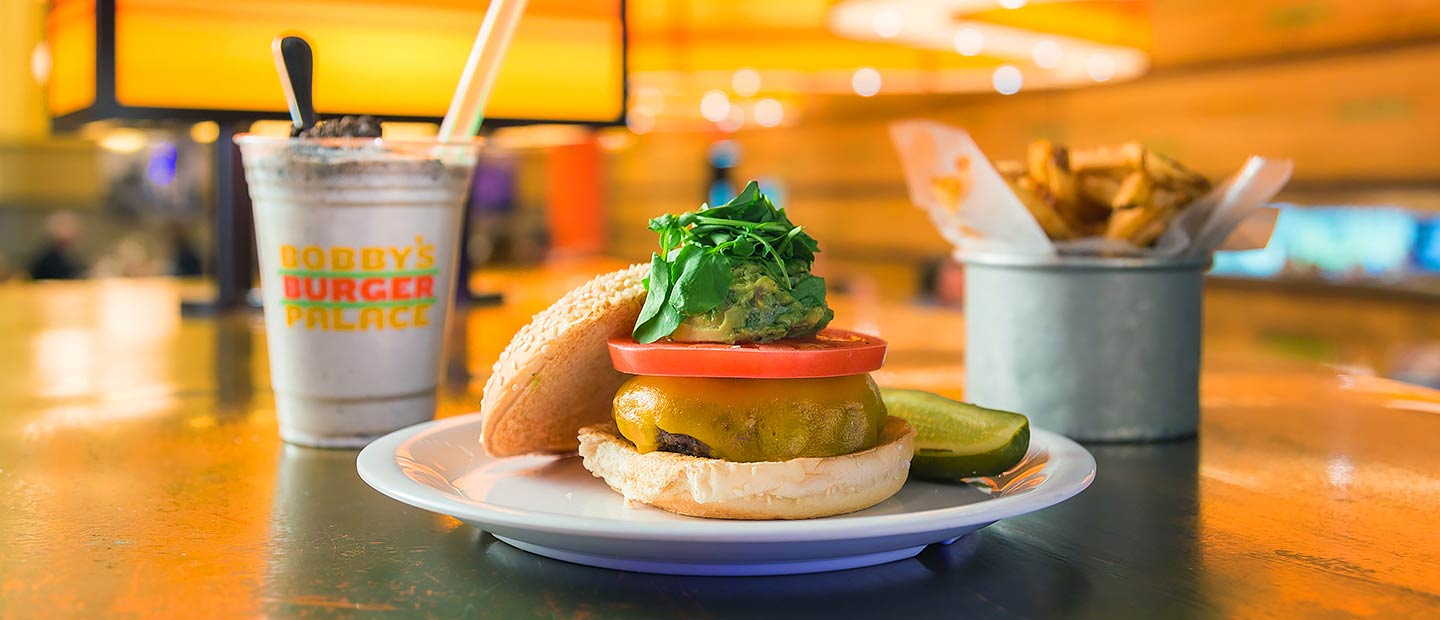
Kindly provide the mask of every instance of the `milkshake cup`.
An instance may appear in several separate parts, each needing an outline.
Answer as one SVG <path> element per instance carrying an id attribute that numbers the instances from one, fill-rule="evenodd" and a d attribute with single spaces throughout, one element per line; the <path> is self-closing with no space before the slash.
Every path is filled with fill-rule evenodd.
<path id="1" fill-rule="evenodd" d="M 381 435 L 434 417 L 446 322 L 452 299 L 462 214 L 480 142 L 390 141 L 371 138 L 294 139 L 243 135 L 238 138 L 253 204 L 271 372 L 280 431 L 284 441 L 310 446 L 340 448 L 358 447 Z"/>

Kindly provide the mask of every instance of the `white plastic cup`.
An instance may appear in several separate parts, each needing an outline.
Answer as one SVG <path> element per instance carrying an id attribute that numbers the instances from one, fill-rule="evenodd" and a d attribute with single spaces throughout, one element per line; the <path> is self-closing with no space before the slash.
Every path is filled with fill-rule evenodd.
<path id="1" fill-rule="evenodd" d="M 299 139 L 238 135 L 253 205 L 271 373 L 281 437 L 289 443 L 328 448 L 361 447 L 382 434 L 433 418 L 456 263 L 462 215 L 480 142 L 391 141 L 369 138 Z"/>

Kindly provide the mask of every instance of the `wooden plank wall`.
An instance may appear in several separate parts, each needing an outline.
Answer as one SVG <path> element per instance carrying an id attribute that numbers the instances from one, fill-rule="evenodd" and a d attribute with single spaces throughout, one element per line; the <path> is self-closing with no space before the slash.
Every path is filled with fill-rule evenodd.
<path id="1" fill-rule="evenodd" d="M 1219 3 L 1194 0 L 1156 2 L 1156 70 L 1138 81 L 1064 91 L 1021 93 L 1015 96 L 981 95 L 812 99 L 798 124 L 774 130 L 742 130 L 732 136 L 744 152 L 735 178 L 771 177 L 784 184 L 793 219 L 808 226 L 822 242 L 829 267 L 844 277 L 873 282 L 894 297 L 913 293 L 918 264 L 946 254 L 947 246 L 906 198 L 901 173 L 886 133 L 886 124 L 898 118 L 927 117 L 966 127 L 993 157 L 1016 157 L 1031 138 L 1046 137 L 1080 145 L 1139 139 L 1217 177 L 1235 170 L 1250 153 L 1293 158 L 1297 163 L 1295 179 L 1283 199 L 1312 203 L 1392 204 L 1440 211 L 1440 3 L 1339 1 L 1298 4 L 1274 0 L 1224 4 L 1230 17 L 1216 17 Z M 719 133 L 652 133 L 607 158 L 608 222 L 612 253 L 628 257 L 647 257 L 655 241 L 643 224 L 652 215 L 695 208 L 705 194 L 705 151 Z"/>

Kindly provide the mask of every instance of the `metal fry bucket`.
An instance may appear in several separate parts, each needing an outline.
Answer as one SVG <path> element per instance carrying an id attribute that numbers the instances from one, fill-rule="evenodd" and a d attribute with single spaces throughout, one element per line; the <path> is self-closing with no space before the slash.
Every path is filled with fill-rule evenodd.
<path id="1" fill-rule="evenodd" d="M 965 398 L 979 405 L 1025 413 L 1034 425 L 1081 440 L 1112 441 L 1143 441 L 1179 438 L 1194 435 L 1198 427 L 1203 285 L 1210 260 L 1153 258 L 1039 257 L 967 253 L 956 255 L 967 267 L 965 288 L 966 352 Z"/>

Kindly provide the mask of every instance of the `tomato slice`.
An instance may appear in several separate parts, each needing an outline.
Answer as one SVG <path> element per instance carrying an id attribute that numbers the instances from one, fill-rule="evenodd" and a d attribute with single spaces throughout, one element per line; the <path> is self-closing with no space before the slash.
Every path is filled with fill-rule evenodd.
<path id="1" fill-rule="evenodd" d="M 655 376 L 732 378 L 816 378 L 855 375 L 879 370 L 883 365 L 887 343 L 876 337 L 840 329 L 827 329 L 813 336 L 783 340 L 762 344 L 687 343 L 664 341 L 648 344 L 638 343 L 629 336 L 612 338 L 608 344 L 613 366 L 622 373 Z"/>

